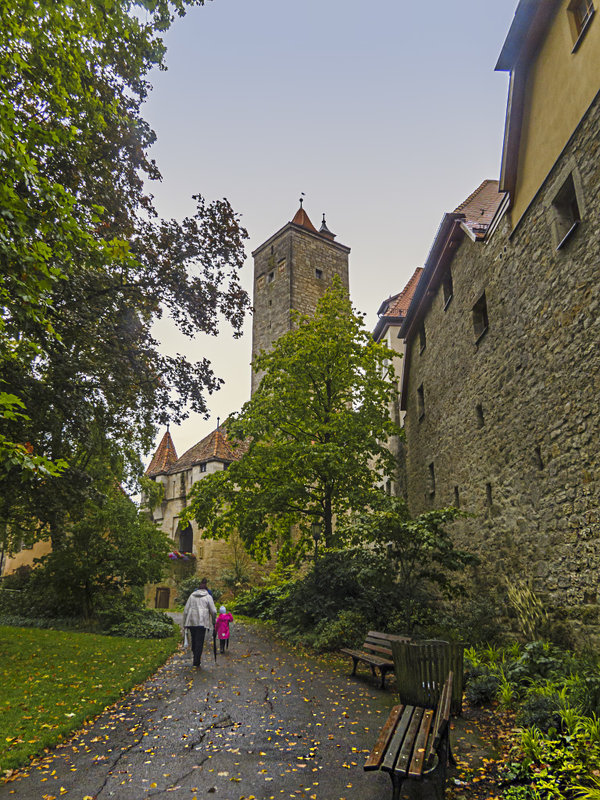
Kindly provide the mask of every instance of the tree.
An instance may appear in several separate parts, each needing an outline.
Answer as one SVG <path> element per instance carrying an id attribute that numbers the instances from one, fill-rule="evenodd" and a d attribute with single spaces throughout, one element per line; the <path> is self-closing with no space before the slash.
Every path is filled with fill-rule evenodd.
<path id="1" fill-rule="evenodd" d="M 450 589 L 452 575 L 477 562 L 477 558 L 468 552 L 456 549 L 446 527 L 460 515 L 460 511 L 453 507 L 431 510 L 411 519 L 404 499 L 380 495 L 368 510 L 344 521 L 340 534 L 348 542 L 357 546 L 367 546 L 374 553 L 385 557 L 391 563 L 400 595 L 400 602 L 406 630 L 410 631 L 414 627 L 417 609 L 430 605 L 433 598 L 432 591 L 434 587 L 443 591 Z"/>
<path id="2" fill-rule="evenodd" d="M 142 589 L 146 583 L 160 581 L 166 568 L 169 543 L 167 535 L 144 514 L 139 512 L 135 505 L 118 486 L 107 487 L 105 497 L 87 501 L 85 510 L 78 522 L 71 526 L 61 547 L 41 559 L 42 567 L 34 577 L 47 611 L 55 608 L 61 616 L 75 615 L 90 618 L 112 598 L 120 597 L 134 589 Z"/>
<path id="3" fill-rule="evenodd" d="M 287 552 L 293 543 L 302 550 L 310 545 L 312 523 L 320 525 L 325 547 L 336 543 L 334 520 L 366 506 L 382 491 L 377 487 L 383 475 L 390 475 L 396 466 L 385 442 L 397 430 L 389 414 L 390 403 L 397 389 L 391 363 L 392 351 L 374 342 L 338 280 L 319 302 L 314 317 L 296 317 L 294 329 L 280 338 L 270 352 L 261 354 L 253 368 L 265 374 L 257 391 L 240 413 L 225 423 L 229 437 L 247 443 L 247 453 L 237 462 L 232 463 L 227 471 L 209 476 L 195 485 L 188 514 L 211 536 L 226 536 L 237 527 L 248 550 L 255 556 L 267 556 L 274 541 Z M 300 537 L 292 539 L 289 528 L 297 524 Z"/>
<path id="4" fill-rule="evenodd" d="M 70 524 L 78 521 L 96 490 L 90 465 L 96 457 L 114 463 L 116 480 L 140 473 L 140 454 L 149 450 L 157 424 L 184 419 L 189 409 L 206 414 L 205 394 L 220 386 L 205 358 L 195 363 L 161 354 L 151 332 L 153 322 L 166 311 L 187 336 L 201 332 L 217 335 L 219 315 L 227 318 L 238 336 L 249 300 L 238 279 L 246 234 L 226 199 L 208 203 L 198 194 L 195 213 L 181 222 L 158 219 L 144 182 L 161 178 L 147 151 L 156 138 L 139 111 L 150 87 L 147 78 L 151 68 L 164 68 L 165 49 L 159 35 L 190 5 L 203 5 L 204 0 L 26 0 L 18 4 L 4 3 L 0 15 L 0 392 L 0 527 L 4 545 L 13 548 L 22 535 L 23 508 L 29 513 L 31 536 L 52 536 L 53 547 L 61 547 Z"/>

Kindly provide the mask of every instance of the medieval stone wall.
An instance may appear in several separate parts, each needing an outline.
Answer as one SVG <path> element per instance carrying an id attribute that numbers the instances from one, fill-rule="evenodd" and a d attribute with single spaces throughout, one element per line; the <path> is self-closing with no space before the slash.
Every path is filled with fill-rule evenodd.
<path id="1" fill-rule="evenodd" d="M 599 625 L 598 584 L 600 574 L 600 104 L 596 101 L 512 235 L 507 216 L 485 245 L 465 237 L 451 263 L 454 294 L 446 309 L 440 288 L 425 318 L 426 345 L 423 351 L 418 336 L 412 341 L 407 400 L 407 484 L 409 504 L 413 513 L 457 503 L 472 516 L 453 524 L 457 542 L 482 556 L 482 568 L 498 575 L 530 577 L 552 606 L 563 606 L 572 620 Z M 557 250 L 552 233 L 552 213 L 557 191 L 571 172 L 576 185 L 583 220 L 564 247 Z M 476 343 L 472 309 L 485 291 L 490 326 Z"/>

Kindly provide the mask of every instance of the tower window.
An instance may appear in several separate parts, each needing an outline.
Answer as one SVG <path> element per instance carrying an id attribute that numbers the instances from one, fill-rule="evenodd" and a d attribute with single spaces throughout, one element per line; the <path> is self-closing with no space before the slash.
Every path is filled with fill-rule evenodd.
<path id="1" fill-rule="evenodd" d="M 453 504 L 455 508 L 460 508 L 460 499 L 459 488 L 458 486 L 454 486 L 454 499 Z"/>
<path id="2" fill-rule="evenodd" d="M 269 284 L 273 282 L 275 276 L 274 271 L 272 271 L 268 273 L 267 278 L 267 284 Z"/>
<path id="3" fill-rule="evenodd" d="M 552 203 L 553 223 L 555 237 L 557 241 L 556 248 L 558 250 L 564 247 L 571 237 L 581 222 L 581 216 L 575 186 L 573 179 L 573 174 L 569 175 L 557 193 Z"/>
<path id="4" fill-rule="evenodd" d="M 443 279 L 442 284 L 444 303 L 444 309 L 446 309 L 450 303 L 452 299 L 453 295 L 453 284 L 452 275 L 450 269 L 446 274 Z"/>
<path id="5" fill-rule="evenodd" d="M 486 297 L 484 292 L 474 306 L 472 311 L 473 317 L 473 325 L 475 336 L 477 342 L 484 335 L 488 328 L 489 323 L 488 318 L 487 304 Z"/>
<path id="6" fill-rule="evenodd" d="M 320 269 L 316 268 L 315 271 L 315 277 L 318 279 L 322 279 L 323 277 L 323 271 Z"/>
<path id="7" fill-rule="evenodd" d="M 207 469 L 207 464 L 205 463 L 201 463 L 199 466 L 199 470 L 201 473 L 205 473 Z"/>
<path id="8" fill-rule="evenodd" d="M 286 266 L 286 262 L 285 258 L 281 259 L 278 263 L 278 270 L 280 275 L 284 273 L 285 271 Z"/>
<path id="9" fill-rule="evenodd" d="M 422 323 L 419 328 L 419 334 L 420 352 L 422 353 L 426 346 L 426 335 L 424 323 Z"/>

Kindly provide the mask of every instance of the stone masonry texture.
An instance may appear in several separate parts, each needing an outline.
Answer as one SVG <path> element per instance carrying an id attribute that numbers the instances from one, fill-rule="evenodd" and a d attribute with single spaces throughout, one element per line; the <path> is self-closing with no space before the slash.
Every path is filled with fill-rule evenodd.
<path id="1" fill-rule="evenodd" d="M 276 340 L 292 328 L 292 310 L 307 315 L 314 314 L 318 301 L 330 286 L 335 275 L 339 276 L 344 287 L 348 288 L 348 258 L 349 248 L 313 233 L 300 226 L 290 223 L 255 252 L 254 283 L 254 307 L 252 353 L 253 361 L 261 351 L 268 351 Z M 252 392 L 257 388 L 261 375 L 252 372 Z M 322 274 L 317 278 L 317 269 Z"/>
<path id="2" fill-rule="evenodd" d="M 451 263 L 454 295 L 445 310 L 440 286 L 425 315 L 426 345 L 422 353 L 418 335 L 412 341 L 406 403 L 407 493 L 412 513 L 456 504 L 471 515 L 452 524 L 457 543 L 481 556 L 483 570 L 496 576 L 529 578 L 550 607 L 560 612 L 581 635 L 599 631 L 600 525 L 599 519 L 600 473 L 600 105 L 598 97 L 512 235 L 507 216 L 486 242 L 474 242 L 465 236 Z M 564 248 L 557 250 L 551 232 L 552 199 L 570 171 L 580 188 L 581 223 Z M 488 331 L 476 343 L 472 308 L 485 291 L 489 323 Z M 423 386 L 424 415 L 418 410 L 418 389 Z"/>

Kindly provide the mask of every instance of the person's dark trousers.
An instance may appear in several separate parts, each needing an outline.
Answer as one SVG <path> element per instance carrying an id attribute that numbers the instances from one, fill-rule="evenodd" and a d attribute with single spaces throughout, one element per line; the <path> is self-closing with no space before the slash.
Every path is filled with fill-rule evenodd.
<path id="1" fill-rule="evenodd" d="M 220 641 L 220 652 L 223 653 L 225 652 L 226 642 L 226 640 L 222 639 Z"/>
<path id="2" fill-rule="evenodd" d="M 202 626 L 193 626 L 189 628 L 191 636 L 193 659 L 193 666 L 197 667 L 200 666 L 205 636 L 206 628 Z"/>

